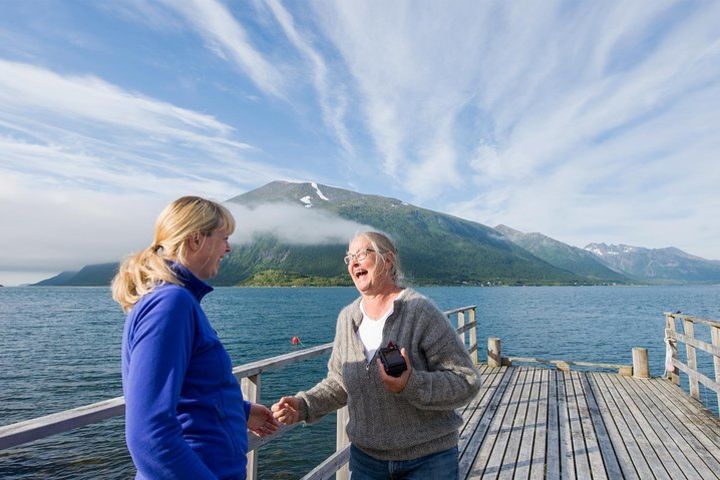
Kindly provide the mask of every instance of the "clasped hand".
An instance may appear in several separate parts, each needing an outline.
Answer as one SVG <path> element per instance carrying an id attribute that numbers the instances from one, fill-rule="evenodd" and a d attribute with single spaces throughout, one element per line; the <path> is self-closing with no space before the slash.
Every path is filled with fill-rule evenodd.
<path id="1" fill-rule="evenodd" d="M 296 423 L 300 420 L 299 407 L 300 398 L 293 396 L 287 396 L 281 398 L 278 402 L 272 405 L 271 409 L 275 420 L 286 425 L 290 425 Z M 399 393 L 403 391 L 410 377 L 412 370 L 412 365 L 405 348 L 401 348 L 401 354 L 406 361 L 407 369 L 398 377 L 392 377 L 386 373 L 380 359 L 376 360 L 380 377 L 386 390 L 395 393 Z"/>
<path id="2" fill-rule="evenodd" d="M 272 434 L 279 428 L 279 424 L 275 419 L 270 409 L 269 409 L 263 405 L 252 403 L 250 409 L 250 414 L 247 420 L 247 426 L 250 431 L 258 436 L 263 437 Z"/>
<path id="3" fill-rule="evenodd" d="M 292 396 L 286 396 L 288 397 L 283 397 L 276 403 L 272 407 L 272 412 L 275 420 L 286 425 L 290 425 L 299 422 L 299 398 Z"/>

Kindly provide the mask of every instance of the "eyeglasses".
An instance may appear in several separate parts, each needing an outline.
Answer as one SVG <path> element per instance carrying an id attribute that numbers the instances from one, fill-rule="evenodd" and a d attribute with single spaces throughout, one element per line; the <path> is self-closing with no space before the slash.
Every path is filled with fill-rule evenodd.
<path id="1" fill-rule="evenodd" d="M 370 248 L 365 249 L 361 250 L 354 254 L 349 253 L 344 257 L 344 261 L 347 266 L 352 262 L 356 260 L 356 261 L 361 262 L 365 260 L 369 252 L 374 252 L 376 251 Z"/>

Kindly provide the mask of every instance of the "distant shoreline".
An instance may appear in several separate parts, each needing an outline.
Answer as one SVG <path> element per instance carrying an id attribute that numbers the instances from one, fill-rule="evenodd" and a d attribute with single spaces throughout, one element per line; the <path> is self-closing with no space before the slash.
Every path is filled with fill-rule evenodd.
<path id="1" fill-rule="evenodd" d="M 478 288 L 496 288 L 541 287 L 659 287 L 663 286 L 670 287 L 699 286 L 720 287 L 719 283 L 663 283 L 605 284 L 600 283 L 594 284 L 495 284 L 490 285 L 472 284 L 463 284 L 414 283 L 405 285 L 412 288 L 418 287 L 422 288 L 439 287 Z M 352 288 L 353 284 L 347 285 L 323 285 L 305 284 L 301 285 L 281 284 L 266 285 L 260 284 L 247 284 L 243 285 L 211 285 L 215 288 Z M 65 287 L 72 288 L 110 288 L 110 284 L 84 285 L 38 285 L 24 284 L 26 285 L 6 286 L 0 285 L 0 288 L 14 289 L 17 288 L 49 288 Z"/>

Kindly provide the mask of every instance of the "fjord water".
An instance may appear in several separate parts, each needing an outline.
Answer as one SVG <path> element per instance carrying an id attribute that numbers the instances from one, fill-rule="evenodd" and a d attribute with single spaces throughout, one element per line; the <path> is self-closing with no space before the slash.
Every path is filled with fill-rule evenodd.
<path id="1" fill-rule="evenodd" d="M 648 347 L 652 375 L 663 374 L 663 311 L 676 311 L 707 318 L 720 319 L 720 286 L 652 287 L 435 287 L 418 289 L 434 300 L 442 310 L 477 304 L 481 359 L 488 335 L 502 338 L 504 355 L 630 364 L 632 346 Z M 0 288 L 0 426 L 122 395 L 120 377 L 120 349 L 123 315 L 111 299 L 108 287 Z M 305 348 L 332 341 L 338 311 L 357 296 L 354 288 L 218 288 L 202 302 L 235 365 L 292 351 L 291 337 L 299 336 Z M 134 469 L 124 445 L 122 417 L 78 430 L 0 452 L 0 479 L 36 478 L 116 479 L 134 477 Z M 315 425 L 298 428 L 260 451 L 259 478 L 299 478 L 334 451 L 335 420 L 331 415 Z M 282 395 L 310 387 L 324 375 L 327 357 L 317 358 L 262 376 L 261 400 L 269 405 Z M 697 354 L 703 369 L 710 369 L 706 354 Z M 696 335 L 708 342 L 710 333 L 697 327 Z"/>

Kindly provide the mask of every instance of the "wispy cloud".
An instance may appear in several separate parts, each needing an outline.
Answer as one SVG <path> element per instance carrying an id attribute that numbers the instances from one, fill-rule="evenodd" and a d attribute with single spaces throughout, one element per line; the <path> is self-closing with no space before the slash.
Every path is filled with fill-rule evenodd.
<path id="1" fill-rule="evenodd" d="M 214 0 L 163 0 L 164 4 L 181 14 L 185 19 L 204 39 L 208 47 L 221 57 L 230 61 L 249 77 L 261 91 L 276 97 L 283 97 L 285 88 L 283 75 L 278 71 L 250 41 L 246 32 L 241 23 L 237 21 L 226 6 Z"/>
<path id="2" fill-rule="evenodd" d="M 347 89 L 343 82 L 343 75 L 329 68 L 323 53 L 313 45 L 312 36 L 297 25 L 291 13 L 279 1 L 255 2 L 258 17 L 264 11 L 270 12 L 271 20 L 258 21 L 266 27 L 265 21 L 273 22 L 273 27 L 279 27 L 276 35 L 284 35 L 289 44 L 299 55 L 299 60 L 290 55 L 279 56 L 274 52 L 262 49 L 262 35 L 257 30 L 250 32 L 229 8 L 215 1 L 191 2 L 164 0 L 164 4 L 183 17 L 188 25 L 205 40 L 207 48 L 249 77 L 262 93 L 283 99 L 292 111 L 299 112 L 304 110 L 297 96 L 306 97 L 302 87 L 309 83 L 314 90 L 323 122 L 344 152 L 351 157 L 356 154 L 346 122 L 348 102 Z"/>
<path id="3" fill-rule="evenodd" d="M 98 181 L 93 188 L 109 188 L 134 191 L 155 191 L 165 183 L 175 192 L 193 183 L 193 190 L 216 196 L 235 194 L 244 185 L 253 185 L 260 181 L 286 176 L 286 172 L 249 159 L 255 148 L 237 139 L 234 129 L 212 117 L 124 90 L 93 76 L 64 76 L 48 70 L 25 64 L 0 60 L 0 137 L 4 154 L 0 162 L 0 168 L 55 179 L 64 178 L 71 183 L 82 183 L 85 178 L 89 186 Z"/>
<path id="4" fill-rule="evenodd" d="M 292 44 L 304 57 L 310 65 L 312 73 L 313 84 L 317 93 L 324 121 L 334 133 L 345 152 L 352 156 L 355 152 L 350 139 L 348 130 L 345 124 L 345 115 L 348 102 L 344 86 L 338 83 L 330 84 L 328 67 L 323 57 L 298 30 L 290 13 L 276 0 L 270 0 L 267 4 L 287 37 Z"/>
<path id="5" fill-rule="evenodd" d="M 720 250 L 708 246 L 719 232 L 701 220 L 713 211 L 706 209 L 702 215 L 685 215 L 687 203 L 708 208 L 718 203 L 709 183 L 720 181 L 720 173 L 711 167 L 720 135 L 720 32 L 716 27 L 720 14 L 719 4 L 664 1 L 648 3 L 604 2 L 571 7 L 566 2 L 455 2 L 453 7 L 425 5 L 421 9 L 408 2 L 378 3 L 314 2 L 319 26 L 346 63 L 368 131 L 382 159 L 383 168 L 421 203 L 433 205 L 488 224 L 503 223 L 556 235 L 562 240 L 579 243 L 595 240 L 634 241 L 657 247 L 674 240 L 663 240 L 661 218 L 674 220 L 673 226 L 702 235 L 695 241 L 685 237 L 683 245 L 720 257 Z M 470 198 L 456 191 L 478 192 Z"/>
<path id="6" fill-rule="evenodd" d="M 155 30 L 170 31 L 178 31 L 184 29 L 184 23 L 181 17 L 169 14 L 168 9 L 158 2 L 153 0 L 124 0 L 121 2 L 97 2 L 94 6 L 122 19 L 128 21 L 138 24 L 143 25 Z"/>
<path id="7" fill-rule="evenodd" d="M 431 198 L 442 191 L 438 184 L 448 188 L 459 182 L 458 155 L 453 132 L 456 117 L 475 96 L 477 48 L 469 48 L 481 41 L 482 31 L 470 22 L 462 9 L 453 10 L 439 4 L 426 4 L 420 10 L 408 2 L 376 3 L 323 2 L 314 4 L 320 27 L 339 52 L 351 76 L 351 85 L 356 86 L 359 109 L 363 114 L 365 124 L 382 159 L 382 169 L 396 179 L 402 181 L 406 190 L 419 198 Z M 434 187 L 429 177 L 441 173 Z"/>
<path id="8" fill-rule="evenodd" d="M 154 219 L 164 205 L 182 194 L 197 194 L 220 200 L 269 180 L 291 176 L 290 171 L 249 159 L 258 152 L 254 147 L 238 139 L 235 129 L 213 117 L 122 89 L 93 76 L 62 75 L 36 66 L 0 60 L 0 216 L 6 224 L 0 244 L 0 271 L 44 272 L 79 267 L 88 263 L 115 260 L 149 241 Z"/>
<path id="9" fill-rule="evenodd" d="M 103 21 L 65 24 L 77 7 L 71 2 L 29 22 L 26 9 L 10 4 L 0 22 L 0 77 L 0 198 L 15 209 L 47 203 L 50 214 L 59 216 L 58 198 L 74 199 L 61 205 L 104 226 L 103 220 L 79 208 L 84 203 L 110 206 L 110 195 L 128 196 L 130 205 L 160 204 L 180 194 L 195 193 L 222 199 L 277 178 L 310 178 L 370 193 L 395 196 L 492 225 L 504 223 L 524 231 L 539 231 L 577 245 L 596 240 L 656 247 L 672 244 L 699 255 L 720 258 L 720 224 L 710 221 L 720 207 L 720 170 L 714 167 L 720 131 L 720 3 L 665 0 L 651 2 L 477 1 L 432 2 L 378 1 L 246 2 L 129 0 L 120 4 L 95 5 L 83 14 Z M 131 61 L 118 54 L 108 66 L 105 55 L 130 38 L 140 53 Z M 129 72 L 148 76 L 129 83 Z M 55 219 L 29 216 L 40 224 Z M 43 21 L 55 32 L 44 36 Z M 91 25 L 113 25 L 106 32 Z"/>
<path id="10" fill-rule="evenodd" d="M 535 85 L 547 85 L 522 100 L 523 112 L 504 105 L 493 118 L 501 119 L 493 144 L 480 144 L 471 165 L 476 173 L 476 183 L 481 192 L 474 200 L 454 206 L 455 212 L 492 223 L 503 222 L 546 233 L 554 233 L 561 239 L 581 245 L 593 239 L 658 246 L 680 243 L 689 249 L 720 257 L 720 250 L 708 248 L 718 231 L 707 228 L 707 215 L 719 201 L 709 184 L 720 182 L 720 173 L 710 165 L 719 145 L 720 105 L 720 35 L 715 26 L 720 15 L 717 6 L 708 4 L 677 4 L 658 2 L 637 9 L 626 4 L 596 12 L 586 34 L 556 32 L 556 39 L 544 58 L 552 66 L 533 76 Z M 509 94 L 499 92 L 485 100 L 484 107 L 493 105 L 493 98 L 510 98 Z M 537 25 L 538 41 L 554 24 Z M 675 232 L 695 232 L 695 239 L 684 233 L 669 235 L 668 227 Z M 514 64 L 528 64 L 520 59 L 513 59 Z M 694 207 L 703 214 L 688 214 Z M 576 50 L 579 43 L 587 50 Z"/>

